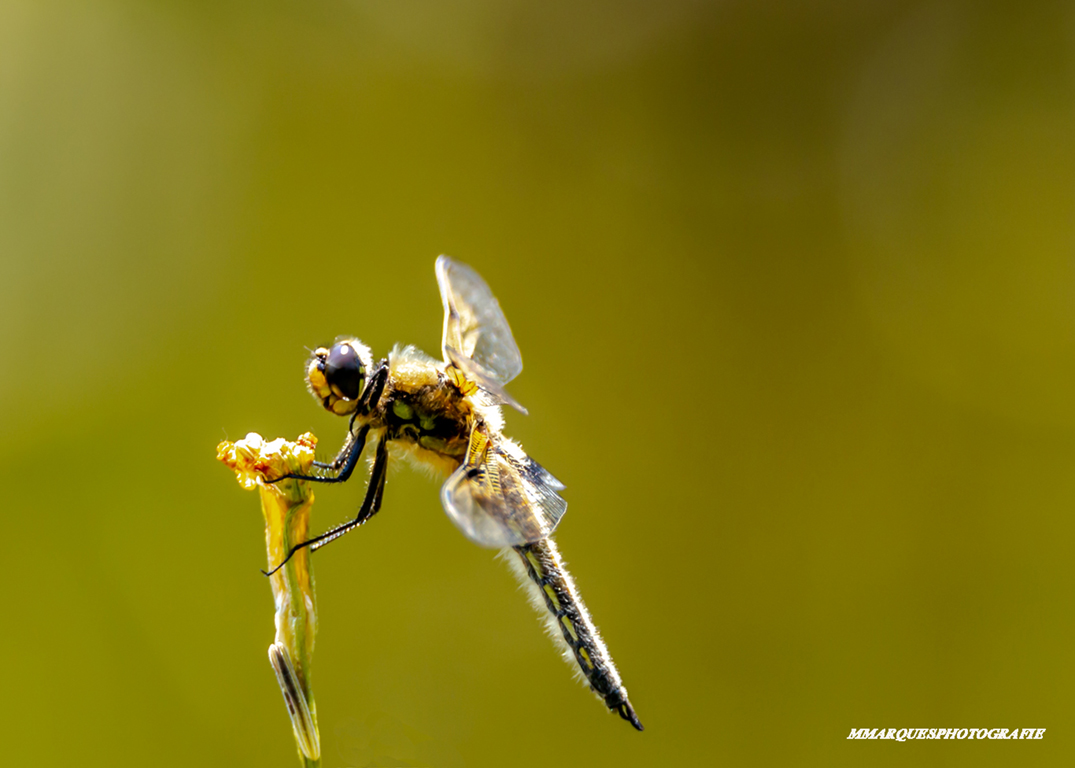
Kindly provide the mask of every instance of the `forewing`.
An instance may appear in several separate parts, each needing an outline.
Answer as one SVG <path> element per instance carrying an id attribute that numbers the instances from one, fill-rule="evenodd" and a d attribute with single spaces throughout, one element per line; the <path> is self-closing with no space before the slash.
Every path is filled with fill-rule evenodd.
<path id="1" fill-rule="evenodd" d="M 436 272 L 445 314 L 442 341 L 442 351 L 445 361 L 453 363 L 476 384 L 525 412 L 519 404 L 505 392 L 503 386 L 517 376 L 522 370 L 521 356 L 499 304 L 484 280 L 470 267 L 442 255 L 436 261 Z"/>
<path id="2" fill-rule="evenodd" d="M 482 546 L 494 548 L 517 546 L 542 540 L 552 533 L 566 511 L 567 503 L 558 493 L 564 486 L 542 467 L 520 451 L 516 454 L 494 444 L 477 465 L 464 463 L 445 482 L 441 491 L 441 500 L 447 514 L 470 540 Z"/>

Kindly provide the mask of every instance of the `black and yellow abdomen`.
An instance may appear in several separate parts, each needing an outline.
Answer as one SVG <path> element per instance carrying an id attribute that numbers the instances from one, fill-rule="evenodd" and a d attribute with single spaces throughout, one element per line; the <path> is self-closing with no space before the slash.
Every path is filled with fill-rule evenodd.
<path id="1" fill-rule="evenodd" d="M 629 701 L 627 693 L 612 659 L 591 618 L 588 610 L 582 600 L 553 540 L 549 537 L 541 541 L 513 548 L 523 572 L 536 589 L 534 594 L 542 602 L 548 613 L 550 633 L 562 639 L 563 645 L 594 692 L 603 700 L 607 707 L 629 722 L 638 730 L 643 729 Z"/>

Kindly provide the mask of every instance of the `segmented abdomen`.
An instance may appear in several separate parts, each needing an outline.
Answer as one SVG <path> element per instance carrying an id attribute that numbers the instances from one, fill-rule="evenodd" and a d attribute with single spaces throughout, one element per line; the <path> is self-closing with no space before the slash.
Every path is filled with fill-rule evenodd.
<path id="1" fill-rule="evenodd" d="M 594 692 L 603 699 L 607 706 L 641 731 L 642 726 L 629 702 L 628 697 L 617 670 L 566 568 L 555 544 L 550 537 L 542 541 L 514 548 L 531 582 L 535 585 L 556 627 L 566 644 L 569 651 Z"/>

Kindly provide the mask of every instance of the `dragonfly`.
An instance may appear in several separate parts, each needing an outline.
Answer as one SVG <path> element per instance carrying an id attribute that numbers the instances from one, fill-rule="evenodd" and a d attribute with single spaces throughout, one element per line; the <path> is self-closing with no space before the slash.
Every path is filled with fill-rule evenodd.
<path id="1" fill-rule="evenodd" d="M 442 255 L 434 265 L 443 306 L 442 359 L 438 361 L 412 346 L 395 346 L 387 357 L 375 362 L 371 349 L 354 337 L 338 337 L 330 347 L 315 348 L 306 365 L 307 389 L 328 412 L 350 419 L 344 444 L 332 462 L 314 462 L 313 474 L 288 474 L 271 482 L 291 478 L 321 483 L 342 483 L 350 479 L 368 443 L 373 453 L 365 495 L 355 518 L 291 548 L 274 572 L 302 548 L 317 550 L 366 523 L 382 506 L 388 463 L 404 458 L 444 476 L 440 497 L 445 511 L 466 538 L 480 546 L 500 549 L 528 589 L 569 664 L 574 662 L 596 696 L 638 730 L 643 730 L 619 674 L 552 537 L 568 506 L 560 493 L 566 487 L 504 433 L 503 404 L 526 414 L 527 410 L 504 389 L 522 370 L 522 359 L 506 319 L 490 288 L 473 268 Z"/>

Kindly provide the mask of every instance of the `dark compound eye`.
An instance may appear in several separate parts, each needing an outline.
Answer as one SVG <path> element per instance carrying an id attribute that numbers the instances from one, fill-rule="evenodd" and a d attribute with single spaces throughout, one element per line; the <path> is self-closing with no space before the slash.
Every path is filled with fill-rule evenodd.
<path id="1" fill-rule="evenodd" d="M 349 400 L 357 399 L 363 387 L 366 372 L 364 364 L 354 348 L 347 342 L 335 344 L 331 349 L 325 361 L 324 368 L 325 379 L 329 386 L 341 396 Z"/>

